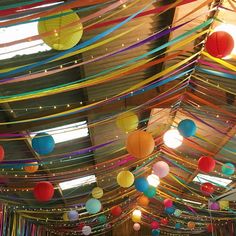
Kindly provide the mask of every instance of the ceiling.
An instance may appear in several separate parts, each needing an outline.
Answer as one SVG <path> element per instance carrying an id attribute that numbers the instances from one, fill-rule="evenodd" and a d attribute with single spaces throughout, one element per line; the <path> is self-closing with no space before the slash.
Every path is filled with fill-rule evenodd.
<path id="1" fill-rule="evenodd" d="M 213 235 L 231 235 L 231 224 L 235 219 L 235 201 L 230 198 L 229 209 L 213 211 L 208 209 L 208 201 L 217 199 L 235 187 L 235 175 L 227 176 L 221 172 L 222 165 L 229 162 L 235 164 L 235 120 L 236 69 L 235 54 L 226 59 L 216 59 L 207 54 L 205 48 L 206 39 L 216 26 L 223 23 L 233 24 L 235 20 L 236 1 L 185 0 L 171 1 L 130 0 L 116 1 L 101 0 L 81 1 L 50 1 L 50 3 L 59 2 L 59 5 L 44 6 L 45 1 L 30 1 L 32 6 L 20 1 L 7 0 L 0 4 L 1 16 L 0 27 L 5 28 L 12 24 L 27 23 L 27 19 L 37 21 L 38 16 L 48 16 L 51 11 L 59 12 L 60 7 L 67 9 L 73 8 L 82 20 L 84 29 L 82 39 L 74 48 L 76 52 L 51 50 L 25 55 L 21 55 L 1 60 L 0 69 L 0 143 L 5 151 L 5 159 L 0 163 L 1 181 L 0 197 L 2 204 L 2 223 L 8 222 L 9 227 L 2 228 L 3 235 L 19 235 L 19 230 L 24 235 L 57 235 L 82 235 L 81 223 L 92 227 L 92 235 L 151 235 L 150 222 L 167 217 L 169 221 L 168 225 L 161 224 L 161 235 L 207 235 L 206 228 L 209 223 L 213 223 L 214 227 Z M 162 179 L 154 197 L 146 208 L 137 204 L 137 198 L 142 195 L 134 187 L 122 188 L 117 184 L 116 177 L 121 170 L 130 170 L 136 178 L 151 175 L 153 163 L 164 160 L 170 167 L 170 173 Z M 137 159 L 127 154 L 126 141 L 131 132 L 124 132 L 116 126 L 117 117 L 127 111 L 134 111 L 139 119 L 138 129 L 146 131 L 152 135 L 155 141 L 155 148 L 152 154 L 143 159 Z M 39 155 L 32 147 L 32 137 L 39 131 L 75 123 L 85 120 L 90 135 L 57 144 L 50 155 Z M 216 161 L 216 168 L 209 175 L 233 180 L 227 187 L 216 182 L 216 192 L 209 197 L 203 196 L 200 190 L 201 183 L 192 180 L 201 172 L 197 169 L 200 156 L 212 156 Z M 192 119 L 198 128 L 194 137 L 185 138 L 182 145 L 174 150 L 163 144 L 163 134 L 171 128 L 176 128 L 180 121 L 186 119 Z M 55 192 L 52 200 L 45 203 L 37 202 L 33 195 L 33 187 L 40 181 L 49 181 L 53 184 Z M 104 196 L 100 199 L 103 207 L 99 214 L 89 215 L 84 207 L 95 185 L 104 189 Z M 60 187 L 60 183 L 95 174 L 96 182 L 65 190 Z M 142 210 L 141 230 L 134 233 L 131 218 L 132 211 L 137 208 Z M 172 199 L 176 208 L 182 211 L 181 216 L 166 214 L 163 203 L 164 198 Z M 71 210 L 78 210 L 80 220 L 70 221 L 63 219 L 63 214 Z M 38 172 L 28 174 L 23 168 L 36 160 L 39 166 Z M 119 204 L 122 208 L 122 215 L 118 217 L 111 216 L 110 209 Z M 98 215 L 107 215 L 107 223 L 98 223 Z M 6 43 L 18 44 L 16 40 L 9 38 Z M 195 222 L 194 230 L 188 227 L 188 222 Z M 181 223 L 180 229 L 176 229 L 176 223 Z M 24 41 L 34 41 L 34 37 Z M 68 131 L 62 131 L 66 137 Z M 22 225 L 26 225 L 22 232 Z"/>

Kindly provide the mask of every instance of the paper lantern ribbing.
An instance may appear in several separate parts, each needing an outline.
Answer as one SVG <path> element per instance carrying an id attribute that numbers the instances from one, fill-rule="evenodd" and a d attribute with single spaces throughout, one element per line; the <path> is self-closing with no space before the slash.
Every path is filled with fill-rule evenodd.
<path id="1" fill-rule="evenodd" d="M 203 183 L 200 187 L 200 189 L 203 194 L 203 195 L 208 196 L 209 196 L 214 193 L 215 189 L 215 186 L 213 184 L 206 182 L 208 183 Z"/>
<path id="2" fill-rule="evenodd" d="M 134 181 L 134 174 L 133 176 L 132 172 L 128 171 L 121 171 L 117 176 L 117 182 L 121 187 L 126 188 L 127 188 L 133 185 Z"/>
<path id="3" fill-rule="evenodd" d="M 3 146 L 0 145 L 0 161 L 4 161 L 3 160 L 5 156 L 5 152 Z"/>
<path id="4" fill-rule="evenodd" d="M 33 173 L 37 172 L 38 168 L 39 168 L 38 163 L 39 162 L 30 162 L 32 163 L 27 163 L 27 166 L 24 166 L 24 170 L 28 173 Z"/>
<path id="5" fill-rule="evenodd" d="M 175 208 L 173 207 L 167 207 L 169 208 L 165 208 L 165 213 L 168 214 L 173 214 L 175 212 Z"/>
<path id="6" fill-rule="evenodd" d="M 152 232 L 152 236 L 159 236 L 160 234 L 160 230 L 158 229 L 153 229 Z"/>
<path id="7" fill-rule="evenodd" d="M 99 187 L 95 187 L 94 189 L 93 187 L 92 194 L 93 198 L 99 199 L 103 197 L 103 189 Z"/>
<path id="8" fill-rule="evenodd" d="M 56 50 L 66 50 L 71 48 L 75 46 L 80 40 L 82 36 L 83 32 L 83 27 L 77 14 L 71 10 L 66 10 L 68 11 L 58 12 L 57 15 L 61 13 L 61 16 L 41 21 L 38 22 L 38 32 L 41 37 L 42 40 L 50 47 Z M 55 32 L 53 34 L 49 33 L 51 32 Z M 71 25 L 68 28 L 67 25 Z"/>
<path id="9" fill-rule="evenodd" d="M 185 119 L 183 120 L 178 124 L 178 128 L 177 128 L 180 133 L 183 137 L 189 137 L 194 136 L 196 132 L 196 128 L 197 128 L 195 123 L 193 123 L 195 122 L 189 119 Z"/>
<path id="10" fill-rule="evenodd" d="M 138 127 L 139 121 L 138 117 L 135 113 L 130 111 L 122 114 L 117 117 L 116 122 L 117 127 L 121 130 L 125 132 L 129 132 L 133 131 Z"/>
<path id="11" fill-rule="evenodd" d="M 190 223 L 189 221 L 187 225 L 188 227 L 188 228 L 192 230 L 193 229 L 194 229 L 196 225 L 195 222 L 190 221 Z"/>
<path id="12" fill-rule="evenodd" d="M 98 213 L 101 209 L 102 205 L 101 207 L 101 203 L 98 199 L 92 198 L 90 199 L 86 202 L 85 207 L 89 214 L 94 214 Z"/>
<path id="13" fill-rule="evenodd" d="M 173 201 L 170 199 L 164 199 L 163 203 L 165 207 L 172 207 L 173 205 Z"/>
<path id="14" fill-rule="evenodd" d="M 102 224 L 105 224 L 107 222 L 107 218 L 106 215 L 102 215 L 98 216 L 98 222 Z"/>
<path id="15" fill-rule="evenodd" d="M 151 223 L 151 229 L 159 229 L 160 226 L 159 223 L 160 222 L 154 221 L 152 222 Z"/>
<path id="16" fill-rule="evenodd" d="M 202 171 L 203 172 L 208 173 L 214 170 L 215 166 L 215 161 L 212 157 L 206 156 L 202 156 L 198 161 L 198 169 Z"/>
<path id="17" fill-rule="evenodd" d="M 50 182 L 46 181 L 42 181 L 38 183 L 37 183 L 33 190 L 34 196 L 35 197 L 37 201 L 42 202 L 46 202 L 51 200 L 54 194 L 54 188 L 52 184 Z"/>
<path id="18" fill-rule="evenodd" d="M 156 188 L 152 186 L 149 186 L 147 190 L 144 191 L 144 195 L 149 198 L 153 198 L 156 194 Z"/>
<path id="19" fill-rule="evenodd" d="M 137 201 L 139 205 L 144 207 L 148 206 L 149 202 L 149 198 L 143 195 L 144 196 L 140 196 Z"/>
<path id="20" fill-rule="evenodd" d="M 160 178 L 163 178 L 168 175 L 170 169 L 168 164 L 166 162 L 162 161 L 159 161 L 155 163 L 152 168 L 154 173 Z"/>
<path id="21" fill-rule="evenodd" d="M 234 174 L 235 170 L 235 166 L 231 163 L 225 163 L 222 167 L 222 173 L 225 175 L 230 175 Z"/>
<path id="22" fill-rule="evenodd" d="M 174 212 L 174 216 L 179 217 L 182 213 L 182 211 L 178 209 L 177 208 Z"/>
<path id="23" fill-rule="evenodd" d="M 175 229 L 180 229 L 181 227 L 181 223 L 177 222 L 175 225 Z"/>
<path id="24" fill-rule="evenodd" d="M 33 137 L 32 142 L 32 148 L 40 155 L 46 155 L 50 153 L 54 150 L 55 144 L 54 140 L 52 136 L 46 133 L 42 132 L 43 133 L 39 133 Z"/>
<path id="25" fill-rule="evenodd" d="M 115 206 L 111 208 L 111 213 L 112 215 L 117 217 L 121 215 L 122 211 L 121 207 L 119 206 Z"/>
<path id="26" fill-rule="evenodd" d="M 161 220 L 161 224 L 166 225 L 170 222 L 169 221 L 167 218 L 162 218 Z"/>
<path id="27" fill-rule="evenodd" d="M 149 186 L 148 181 L 147 182 L 146 178 L 142 177 L 140 177 L 136 179 L 135 180 L 134 184 L 136 189 L 137 190 L 140 192 L 143 192 L 147 190 Z"/>
<path id="28" fill-rule="evenodd" d="M 135 157 L 140 159 L 144 158 L 148 156 L 153 152 L 155 145 L 154 139 L 153 139 L 152 135 L 147 132 L 143 131 L 136 131 L 131 133 L 130 133 L 127 139 L 126 146 L 126 148 L 129 154 Z"/>
<path id="29" fill-rule="evenodd" d="M 222 31 L 215 31 L 217 32 L 213 32 L 210 36 L 209 35 L 205 44 L 206 51 L 211 55 L 211 56 L 219 58 L 223 58 L 231 54 L 232 51 L 234 47 L 234 40 L 232 36 L 226 32 Z"/>
<path id="30" fill-rule="evenodd" d="M 141 227 L 139 223 L 134 223 L 133 228 L 135 231 L 139 231 Z"/>
<path id="31" fill-rule="evenodd" d="M 76 210 L 72 210 L 67 213 L 68 214 L 68 218 L 70 221 L 74 221 L 78 220 L 79 216 L 78 212 Z"/>
<path id="32" fill-rule="evenodd" d="M 92 232 L 92 230 L 90 226 L 84 226 L 82 229 L 82 231 L 83 235 L 87 235 L 86 236 L 91 234 Z"/>

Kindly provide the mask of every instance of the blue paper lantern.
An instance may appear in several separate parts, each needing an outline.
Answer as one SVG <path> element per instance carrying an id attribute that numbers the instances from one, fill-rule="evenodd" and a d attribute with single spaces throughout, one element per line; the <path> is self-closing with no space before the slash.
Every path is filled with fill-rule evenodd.
<path id="1" fill-rule="evenodd" d="M 231 163 L 225 163 L 222 167 L 222 173 L 225 175 L 230 175 L 234 174 L 235 170 L 235 166 Z"/>
<path id="2" fill-rule="evenodd" d="M 98 199 L 92 198 L 90 199 L 86 202 L 86 203 L 85 207 L 88 212 L 88 213 L 93 214 L 94 214 L 98 213 L 101 209 L 101 203 Z"/>
<path id="3" fill-rule="evenodd" d="M 197 128 L 195 123 L 193 123 L 195 122 L 189 119 L 185 119 L 181 121 L 178 125 L 178 130 L 183 137 L 190 137 L 195 135 L 196 131 Z"/>
<path id="4" fill-rule="evenodd" d="M 98 222 L 102 224 L 105 224 L 107 220 L 107 219 L 106 215 L 102 215 L 98 216 Z"/>
<path id="5" fill-rule="evenodd" d="M 32 140 L 32 147 L 36 153 L 37 152 L 40 155 L 46 155 L 50 153 L 54 150 L 55 144 L 54 140 L 52 136 L 46 133 L 38 133 Z"/>
<path id="6" fill-rule="evenodd" d="M 72 210 L 68 212 L 68 218 L 70 221 L 74 221 L 78 220 L 79 216 L 78 212 L 76 210 Z"/>
<path id="7" fill-rule="evenodd" d="M 149 186 L 147 190 L 144 191 L 144 195 L 149 198 L 153 198 L 156 194 L 156 188 L 152 186 Z"/>
<path id="8" fill-rule="evenodd" d="M 135 179 L 134 185 L 135 183 L 135 187 L 139 192 L 143 192 L 147 190 L 149 186 L 148 181 L 147 182 L 146 178 L 142 177 Z"/>
<path id="9" fill-rule="evenodd" d="M 152 236 L 159 236 L 160 234 L 160 230 L 158 229 L 153 229 L 152 232 Z"/>
<path id="10" fill-rule="evenodd" d="M 175 212 L 175 208 L 173 207 L 169 207 L 165 208 L 165 213 L 168 214 L 173 214 Z"/>
<path id="11" fill-rule="evenodd" d="M 181 223 L 177 222 L 175 225 L 175 229 L 180 229 L 181 227 Z"/>

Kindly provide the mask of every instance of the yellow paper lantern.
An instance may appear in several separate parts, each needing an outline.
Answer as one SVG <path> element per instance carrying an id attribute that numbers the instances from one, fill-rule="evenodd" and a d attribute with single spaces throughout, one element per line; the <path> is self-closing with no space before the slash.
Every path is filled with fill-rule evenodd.
<path id="1" fill-rule="evenodd" d="M 221 210 L 228 210 L 229 208 L 229 201 L 224 200 L 220 200 L 222 201 L 219 201 L 219 205 Z"/>
<path id="2" fill-rule="evenodd" d="M 100 199 L 98 198 L 102 198 L 103 194 L 103 189 L 99 187 L 95 187 L 94 189 L 93 187 L 92 194 L 93 198 Z"/>
<path id="3" fill-rule="evenodd" d="M 32 164 L 32 166 L 27 166 L 29 165 L 25 166 L 24 165 L 24 170 L 29 173 L 34 173 L 38 170 L 39 166 L 38 167 L 38 162 L 34 162 L 30 163 L 26 163 L 28 164 Z"/>
<path id="4" fill-rule="evenodd" d="M 62 217 L 64 221 L 69 221 L 68 214 L 69 213 L 65 212 Z"/>
<path id="5" fill-rule="evenodd" d="M 127 112 L 118 116 L 116 120 L 116 124 L 119 129 L 125 132 L 130 132 L 135 130 L 138 126 L 139 120 L 137 115 L 133 112 Z"/>
<path id="6" fill-rule="evenodd" d="M 129 171 L 121 171 L 117 176 L 117 182 L 121 187 L 126 188 L 130 187 L 134 182 L 134 175 Z"/>
<path id="7" fill-rule="evenodd" d="M 83 27 L 77 14 L 71 10 L 66 10 L 68 11 L 59 12 L 55 15 L 62 14 L 61 16 L 41 21 L 38 22 L 38 32 L 41 37 L 42 40 L 50 47 L 56 50 L 66 50 L 71 48 L 75 46 L 80 40 L 82 36 L 83 32 Z M 41 35 L 49 32 L 54 32 L 53 34 L 45 35 Z M 74 24 L 75 25 L 64 28 L 64 26 L 66 26 L 69 24 Z"/>
<path id="8" fill-rule="evenodd" d="M 139 210 L 134 210 L 132 214 L 132 221 L 136 223 L 142 222 L 141 221 L 142 212 Z"/>

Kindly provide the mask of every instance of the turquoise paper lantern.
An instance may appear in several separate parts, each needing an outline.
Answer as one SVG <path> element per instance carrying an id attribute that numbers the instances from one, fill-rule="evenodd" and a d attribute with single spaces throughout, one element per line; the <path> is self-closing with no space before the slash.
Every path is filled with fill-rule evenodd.
<path id="1" fill-rule="evenodd" d="M 180 229 L 181 227 L 181 223 L 177 222 L 175 225 L 175 229 Z"/>
<path id="2" fill-rule="evenodd" d="M 98 222 L 102 224 L 105 224 L 107 222 L 107 218 L 106 215 L 102 215 L 98 216 Z"/>
<path id="3" fill-rule="evenodd" d="M 165 213 L 168 214 L 174 214 L 175 210 L 175 208 L 173 207 L 169 207 L 165 208 Z"/>
<path id="4" fill-rule="evenodd" d="M 235 166 L 231 163 L 225 163 L 222 167 L 222 173 L 225 175 L 233 175 L 235 171 Z"/>
<path id="5" fill-rule="evenodd" d="M 144 190 L 144 195 L 149 198 L 153 198 L 156 194 L 156 188 L 152 186 L 149 186 L 147 190 L 145 192 Z"/>
<path id="6" fill-rule="evenodd" d="M 152 232 L 152 236 L 159 236 L 160 234 L 160 230 L 158 229 L 153 229 Z"/>
<path id="7" fill-rule="evenodd" d="M 86 202 L 86 203 L 85 207 L 89 214 L 94 214 L 98 213 L 101 209 L 101 202 L 99 200 L 92 198 L 90 199 Z"/>
<path id="8" fill-rule="evenodd" d="M 190 137 L 195 135 L 196 131 L 197 128 L 195 123 L 193 123 L 195 122 L 189 119 L 185 119 L 183 120 L 179 123 L 177 128 L 180 133 L 183 137 Z"/>

